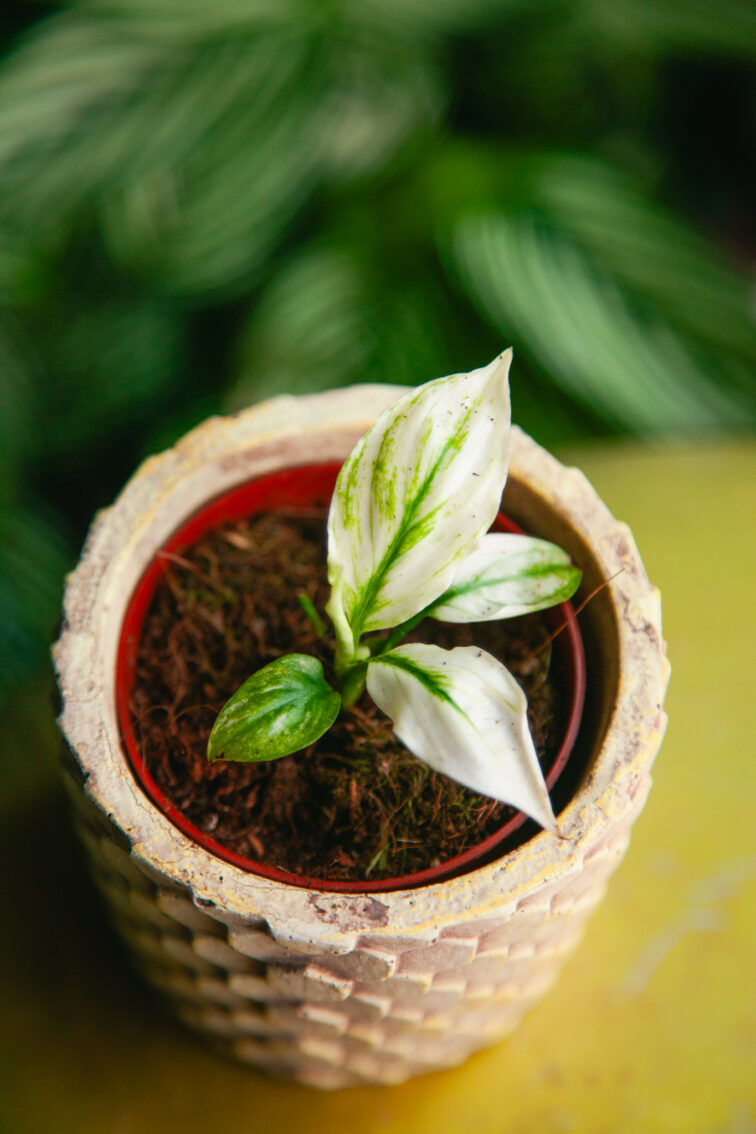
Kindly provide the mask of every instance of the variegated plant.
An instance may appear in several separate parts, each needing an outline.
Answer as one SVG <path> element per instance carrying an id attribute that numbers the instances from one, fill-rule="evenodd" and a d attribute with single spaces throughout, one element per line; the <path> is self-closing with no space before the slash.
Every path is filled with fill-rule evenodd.
<path id="1" fill-rule="evenodd" d="M 272 760 L 297 751 L 317 740 L 366 689 L 392 721 L 396 735 L 420 759 L 468 787 L 516 806 L 553 831 L 556 823 L 528 727 L 526 698 L 515 679 L 497 659 L 475 646 L 447 650 L 430 645 L 399 643 L 425 617 L 460 623 L 507 618 L 548 607 L 572 596 L 581 576 L 561 548 L 526 535 L 486 534 L 496 516 L 507 475 L 510 419 L 508 375 L 512 351 L 507 351 L 485 368 L 432 381 L 408 393 L 387 410 L 357 445 L 340 472 L 331 504 L 328 525 L 328 577 L 332 588 L 327 610 L 336 632 L 335 671 L 339 690 L 328 685 L 320 661 L 301 653 L 282 657 L 253 674 L 221 710 L 208 742 L 209 759 Z"/>

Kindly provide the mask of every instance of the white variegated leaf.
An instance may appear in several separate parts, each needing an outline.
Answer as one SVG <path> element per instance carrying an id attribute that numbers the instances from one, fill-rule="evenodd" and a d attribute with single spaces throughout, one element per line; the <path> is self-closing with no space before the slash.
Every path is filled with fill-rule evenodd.
<path id="1" fill-rule="evenodd" d="M 527 722 L 526 698 L 512 675 L 492 655 L 475 647 L 460 647 L 447 651 L 433 645 L 411 644 L 394 649 L 370 661 L 367 672 L 367 688 L 377 705 L 392 719 L 396 735 L 417 756 L 434 769 L 478 792 L 497 798 L 527 813 L 545 828 L 555 832 L 556 823 Z"/>
<path id="2" fill-rule="evenodd" d="M 432 381 L 406 395 L 386 411 L 356 447 L 340 472 L 329 513 L 329 580 L 333 589 L 329 611 L 342 641 L 356 641 L 364 632 L 395 626 L 413 616 L 447 589 L 457 562 L 467 555 L 490 525 L 498 509 L 507 471 L 510 411 L 508 380 L 511 351 L 507 351 L 485 368 Z"/>
<path id="3" fill-rule="evenodd" d="M 581 572 L 571 564 L 569 556 L 555 544 L 525 535 L 510 533 L 492 533 L 484 536 L 474 550 L 458 564 L 448 590 L 441 596 L 430 612 L 435 619 L 455 623 L 494 620 L 513 617 L 546 608 L 567 600 L 573 595 L 581 579 Z"/>

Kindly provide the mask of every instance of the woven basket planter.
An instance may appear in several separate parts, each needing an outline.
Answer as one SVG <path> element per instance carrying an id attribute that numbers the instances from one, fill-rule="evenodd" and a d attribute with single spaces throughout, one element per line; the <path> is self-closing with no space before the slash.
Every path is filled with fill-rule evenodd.
<path id="1" fill-rule="evenodd" d="M 184 835 L 142 794 L 126 762 L 115 717 L 114 669 L 124 609 L 150 558 L 176 528 L 207 500 L 236 485 L 277 469 L 344 458 L 377 415 L 403 392 L 400 388 L 366 386 L 303 398 L 278 398 L 231 418 L 210 420 L 169 451 L 144 463 L 113 506 L 99 515 L 66 592 L 64 631 L 54 651 L 64 703 L 61 725 L 72 754 L 64 769 L 95 878 L 140 970 L 169 998 L 176 1013 L 239 1059 L 320 1087 L 391 1081 L 458 1062 L 513 1030 L 525 1010 L 551 985 L 627 846 L 631 826 L 644 804 L 665 721 L 661 706 L 667 679 L 657 592 L 650 586 L 628 529 L 613 520 L 580 472 L 565 469 L 517 429 L 513 430 L 511 465 L 504 506 L 525 528 L 566 548 L 584 570 L 584 593 L 611 579 L 580 616 L 588 665 L 588 700 L 579 742 L 585 773 L 559 818 L 563 840 L 541 832 L 500 859 L 447 882 L 371 895 L 315 891 L 258 877 L 217 858 Z"/>

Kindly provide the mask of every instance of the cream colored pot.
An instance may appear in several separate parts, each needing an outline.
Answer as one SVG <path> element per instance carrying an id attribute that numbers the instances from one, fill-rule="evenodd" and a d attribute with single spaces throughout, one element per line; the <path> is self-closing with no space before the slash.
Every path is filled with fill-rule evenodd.
<path id="1" fill-rule="evenodd" d="M 585 571 L 584 593 L 611 579 L 581 615 L 588 665 L 588 702 L 581 740 L 589 770 L 559 819 L 563 840 L 541 832 L 500 860 L 450 881 L 405 891 L 352 895 L 320 892 L 269 881 L 222 862 L 181 833 L 143 795 L 126 764 L 116 719 L 113 671 L 125 604 L 151 557 L 186 517 L 215 495 L 256 476 L 289 466 L 345 458 L 360 435 L 403 390 L 397 387 L 367 386 L 302 398 L 278 398 L 233 417 L 208 421 L 169 451 L 144 463 L 112 507 L 99 514 L 66 591 L 64 631 L 54 651 L 64 705 L 60 723 L 72 752 L 66 774 L 95 877 L 140 969 L 169 998 L 182 1020 L 209 1035 L 234 1057 L 320 1087 L 398 1081 L 417 1073 L 454 1064 L 512 1031 L 526 1009 L 551 986 L 627 847 L 631 825 L 643 807 L 650 785 L 650 769 L 664 731 L 663 697 L 667 679 L 658 594 L 649 584 L 629 530 L 613 519 L 580 472 L 563 467 L 515 428 L 505 509 L 528 529 L 565 547 Z"/>

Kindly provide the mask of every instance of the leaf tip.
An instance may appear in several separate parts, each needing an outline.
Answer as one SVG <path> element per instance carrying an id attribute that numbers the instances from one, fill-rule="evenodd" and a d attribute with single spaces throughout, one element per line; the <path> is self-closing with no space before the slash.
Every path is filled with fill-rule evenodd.
<path id="1" fill-rule="evenodd" d="M 545 822 L 539 820 L 544 830 L 559 839 L 563 838 L 557 821 L 550 806 L 549 807 L 549 814 L 544 816 Z"/>
<path id="2" fill-rule="evenodd" d="M 218 742 L 215 725 L 208 739 L 206 753 L 208 762 L 215 762 L 223 757 L 223 750 Z"/>
<path id="3" fill-rule="evenodd" d="M 503 351 L 487 366 L 477 372 L 484 380 L 485 387 L 492 406 L 497 406 L 496 412 L 500 423 L 508 432 L 510 421 L 510 386 L 509 377 L 513 356 L 512 348 L 510 347 Z"/>
<path id="4" fill-rule="evenodd" d="M 508 383 L 508 379 L 513 359 L 513 347 L 508 347 L 497 356 L 492 365 L 494 374 L 499 378 Z"/>

